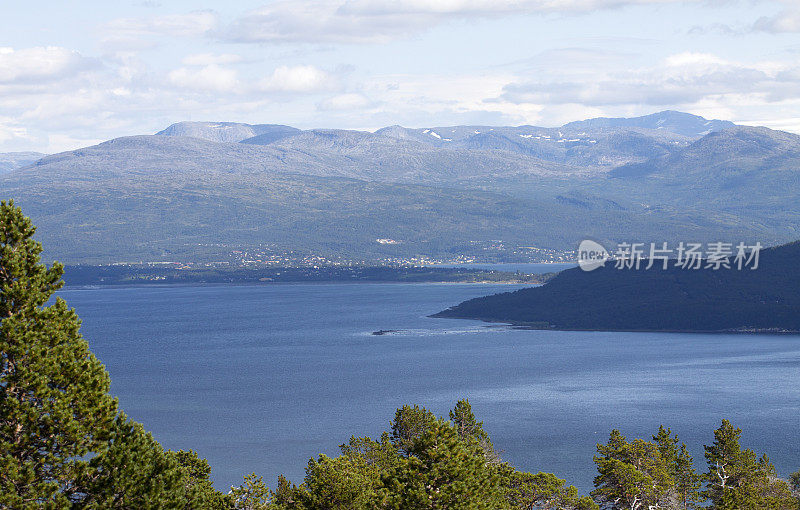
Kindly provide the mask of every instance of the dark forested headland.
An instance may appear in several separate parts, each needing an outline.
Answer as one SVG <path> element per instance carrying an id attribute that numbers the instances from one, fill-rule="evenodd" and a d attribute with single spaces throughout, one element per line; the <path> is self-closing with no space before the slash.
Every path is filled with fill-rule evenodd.
<path id="1" fill-rule="evenodd" d="M 761 251 L 758 269 L 683 269 L 672 264 L 664 271 L 658 263 L 650 269 L 616 269 L 611 262 L 591 272 L 585 272 L 578 268 L 563 271 L 544 286 L 469 300 L 438 313 L 433 317 L 467 318 L 545 328 L 583 330 L 749 332 L 800 332 L 800 241 Z"/>

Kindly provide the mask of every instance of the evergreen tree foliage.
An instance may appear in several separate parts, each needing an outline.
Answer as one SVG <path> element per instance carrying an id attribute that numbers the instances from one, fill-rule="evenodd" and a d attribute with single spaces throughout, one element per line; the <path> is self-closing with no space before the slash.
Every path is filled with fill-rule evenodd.
<path id="1" fill-rule="evenodd" d="M 674 466 L 672 474 L 675 484 L 674 490 L 676 494 L 676 499 L 678 503 L 677 508 L 684 510 L 700 508 L 703 500 L 700 490 L 702 486 L 702 476 L 696 472 L 693 466 L 693 458 L 689 453 L 685 444 L 681 444 Z"/>
<path id="2" fill-rule="evenodd" d="M 269 510 L 274 508 L 271 504 L 272 494 L 261 477 L 253 473 L 244 477 L 244 481 L 239 487 L 232 487 L 230 494 L 235 510 Z"/>
<path id="3" fill-rule="evenodd" d="M 360 457 L 364 459 L 364 465 L 375 472 L 379 472 L 393 469 L 399 462 L 399 455 L 398 446 L 393 442 L 391 436 L 385 432 L 381 436 L 380 440 L 376 441 L 368 437 L 351 437 L 348 443 L 339 446 L 343 456 Z"/>
<path id="4" fill-rule="evenodd" d="M 524 472 L 514 472 L 511 476 L 507 497 L 512 508 L 523 510 L 553 509 L 566 510 L 592 510 L 599 507 L 588 496 L 579 496 L 577 488 L 573 486 L 566 486 L 566 481 L 557 477 L 553 474 L 540 472 L 536 474 Z"/>
<path id="5" fill-rule="evenodd" d="M 417 405 L 411 406 L 405 405 L 401 408 L 397 409 L 394 420 L 391 423 L 391 435 L 393 443 L 397 446 L 400 452 L 407 453 L 412 446 L 415 440 L 431 428 L 435 426 L 437 419 L 435 415 L 426 409 L 422 408 Z"/>
<path id="6" fill-rule="evenodd" d="M 365 510 L 373 507 L 377 497 L 377 491 L 380 486 L 380 472 L 370 468 L 362 455 L 344 455 L 334 458 L 321 455 L 315 460 L 310 460 L 306 472 L 302 502 L 304 507 L 313 509 L 322 508 L 333 510 Z"/>
<path id="7" fill-rule="evenodd" d="M 668 489 L 668 493 L 665 499 L 668 508 L 677 508 L 685 510 L 697 508 L 702 498 L 699 492 L 702 478 L 695 470 L 693 466 L 693 460 L 684 443 L 681 443 L 677 435 L 672 435 L 672 430 L 661 425 L 657 433 L 653 436 L 653 440 L 657 446 L 663 460 L 666 464 L 668 472 L 674 484 Z"/>
<path id="8" fill-rule="evenodd" d="M 489 436 L 483 428 L 483 422 L 478 422 L 474 415 L 468 399 L 458 400 L 454 409 L 449 412 L 450 420 L 456 428 L 459 438 L 464 441 L 469 441 L 475 443 L 483 452 L 488 462 L 495 463 L 501 462 L 500 455 L 495 451 Z"/>
<path id="9" fill-rule="evenodd" d="M 295 485 L 290 483 L 283 475 L 279 475 L 276 489 L 272 494 L 272 506 L 274 510 L 305 510 L 300 499 L 303 497 L 302 490 Z"/>
<path id="10" fill-rule="evenodd" d="M 231 497 L 220 492 L 215 489 L 210 479 L 211 468 L 206 459 L 201 458 L 194 450 L 186 451 L 167 451 L 168 456 L 176 462 L 181 473 L 182 490 L 185 494 L 184 506 L 186 510 L 209 509 L 228 509 L 233 508 L 233 501 Z"/>
<path id="11" fill-rule="evenodd" d="M 597 444 L 598 455 L 594 459 L 599 473 L 594 482 L 596 488 L 592 495 L 602 508 L 636 510 L 642 508 L 667 506 L 668 492 L 674 483 L 670 475 L 668 464 L 662 457 L 657 444 L 637 439 L 629 443 L 618 430 L 613 430 L 606 445 Z"/>
<path id="12" fill-rule="evenodd" d="M 587 497 L 579 497 L 577 489 L 551 475 L 519 473 L 496 457 L 489 437 L 475 417 L 468 402 L 463 399 L 450 413 L 450 421 L 438 417 L 420 406 L 405 406 L 397 410 L 391 424 L 391 433 L 385 432 L 378 441 L 365 437 L 351 437 L 349 442 L 340 446 L 341 455 L 334 458 L 323 455 L 309 461 L 304 482 L 298 487 L 293 486 L 284 478 L 279 479 L 278 487 L 272 495 L 272 510 L 373 509 L 479 509 L 556 508 L 588 510 L 598 507 Z"/>
<path id="13" fill-rule="evenodd" d="M 224 497 L 214 490 L 207 478 L 205 484 L 187 482 L 187 472 L 176 457 L 166 452 L 143 428 L 118 411 L 117 401 L 109 395 L 110 380 L 105 368 L 94 356 L 80 333 L 80 319 L 61 297 L 50 301 L 56 291 L 62 287 L 63 266 L 55 262 L 49 269 L 41 261 L 42 245 L 33 239 L 35 227 L 12 202 L 0 202 L 0 508 L 23 510 L 36 508 L 63 509 L 134 509 L 223 508 Z"/>
<path id="14" fill-rule="evenodd" d="M 48 268 L 40 261 L 42 246 L 32 238 L 36 228 L 12 202 L 1 202 L 0 207 L 0 366 L 0 507 L 20 509 L 45 507 L 64 508 L 84 496 L 76 480 L 85 478 L 90 467 L 88 457 L 107 448 L 114 432 L 118 404 L 108 393 L 110 381 L 104 367 L 92 354 L 79 332 L 80 322 L 75 312 L 60 298 L 50 305 L 45 305 L 62 284 L 63 266 L 57 263 Z"/>
<path id="15" fill-rule="evenodd" d="M 127 420 L 123 413 L 117 417 L 109 447 L 91 459 L 90 468 L 83 479 L 79 481 L 85 496 L 74 504 L 72 508 L 83 509 L 175 509 L 184 507 L 186 499 L 183 483 L 183 473 L 175 459 L 171 458 L 140 424 Z"/>
<path id="16" fill-rule="evenodd" d="M 467 509 L 480 510 L 496 510 L 509 508 L 500 474 L 487 463 L 483 451 L 474 443 L 460 440 L 455 427 L 447 421 L 437 420 L 428 423 L 420 434 L 405 443 L 404 450 L 407 454 L 398 468 L 384 477 L 384 493 L 386 497 L 386 507 L 399 510 Z"/>
<path id="17" fill-rule="evenodd" d="M 741 429 L 735 427 L 727 420 L 723 420 L 721 425 L 714 433 L 715 438 L 712 445 L 705 446 L 705 455 L 708 467 L 705 496 L 710 500 L 711 508 L 718 510 L 751 510 L 762 509 L 791 510 L 799 508 L 797 499 L 792 495 L 789 483 L 777 477 L 774 467 L 766 456 L 758 457 L 754 451 L 742 448 L 740 444 Z"/>

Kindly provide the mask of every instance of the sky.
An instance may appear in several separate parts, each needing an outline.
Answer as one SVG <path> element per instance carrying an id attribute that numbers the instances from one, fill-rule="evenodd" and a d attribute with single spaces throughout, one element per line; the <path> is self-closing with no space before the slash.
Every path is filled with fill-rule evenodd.
<path id="1" fill-rule="evenodd" d="M 187 120 L 287 124 L 302 128 L 374 129 L 395 124 L 418 127 L 464 124 L 558 126 L 567 122 L 601 116 L 636 116 L 669 109 L 800 133 L 800 0 L 350 0 L 206 1 L 202 0 L 92 1 L 35 0 L 20 2 L 3 1 L 0 23 L 0 152 L 33 151 L 52 153 L 86 146 L 119 136 L 154 133 L 175 122 Z"/>

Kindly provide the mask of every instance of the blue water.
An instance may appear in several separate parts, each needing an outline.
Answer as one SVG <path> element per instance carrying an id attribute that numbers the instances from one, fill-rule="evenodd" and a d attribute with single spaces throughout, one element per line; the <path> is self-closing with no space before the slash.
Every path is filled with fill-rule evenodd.
<path id="1" fill-rule="evenodd" d="M 502 455 L 519 469 L 552 471 L 588 492 L 595 469 L 592 459 L 595 443 L 605 440 L 614 426 L 630 437 L 646 437 L 664 422 L 683 438 L 703 468 L 702 449 L 724 416 L 743 429 L 743 444 L 770 455 L 782 475 L 800 468 L 800 336 L 720 335 L 522 331 L 470 321 L 426 318 L 430 314 L 467 298 L 515 289 L 502 285 L 403 284 L 284 284 L 276 285 L 70 289 L 59 292 L 81 315 L 84 335 L 112 375 L 112 390 L 127 413 L 145 425 L 168 449 L 194 449 L 210 461 L 218 488 L 238 484 L 243 474 L 256 471 L 273 486 L 278 473 L 300 483 L 308 459 L 320 453 L 337 454 L 337 446 L 353 435 L 379 436 L 402 403 L 418 403 L 444 416 L 459 398 L 468 397 Z M 371 336 L 378 329 L 402 330 L 392 335 Z"/>

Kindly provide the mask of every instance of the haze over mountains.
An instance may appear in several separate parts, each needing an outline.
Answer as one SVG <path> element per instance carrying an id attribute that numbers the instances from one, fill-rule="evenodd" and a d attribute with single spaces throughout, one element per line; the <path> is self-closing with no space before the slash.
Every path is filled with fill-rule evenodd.
<path id="1" fill-rule="evenodd" d="M 0 173 L 29 165 L 47 155 L 36 152 L 10 152 L 8 153 L 0 153 Z"/>
<path id="2" fill-rule="evenodd" d="M 775 244 L 799 238 L 800 136 L 761 128 L 745 127 L 669 111 L 632 119 L 596 119 L 570 123 L 560 128 L 480 126 L 437 127 L 413 129 L 393 126 L 370 132 L 323 129 L 303 130 L 276 124 L 252 125 L 223 122 L 180 122 L 154 135 L 124 137 L 74 151 L 48 156 L 0 175 L 1 196 L 15 199 L 39 226 L 39 236 L 55 257 L 70 263 L 175 260 L 225 260 L 233 250 L 260 248 L 276 251 L 295 250 L 352 260 L 372 261 L 421 255 L 446 259 L 459 255 L 496 260 L 524 257 L 528 247 L 570 250 L 586 237 L 604 241 L 693 241 L 732 240 Z"/>

